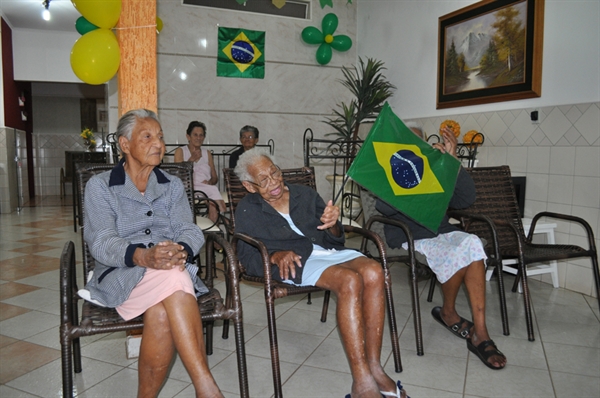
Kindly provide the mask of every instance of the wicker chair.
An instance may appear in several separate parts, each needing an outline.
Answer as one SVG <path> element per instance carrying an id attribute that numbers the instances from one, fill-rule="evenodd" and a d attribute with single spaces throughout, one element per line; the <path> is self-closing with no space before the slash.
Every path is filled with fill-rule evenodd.
<path id="1" fill-rule="evenodd" d="M 61 318 L 60 335 L 62 363 L 63 397 L 73 397 L 73 365 L 76 373 L 82 372 L 81 359 L 80 337 L 113 332 L 143 329 L 143 316 L 124 322 L 115 309 L 97 306 L 87 301 L 81 300 L 78 294 L 74 244 L 68 241 L 62 253 L 60 275 L 61 303 Z M 238 270 L 236 266 L 237 260 L 231 247 L 224 238 L 215 234 L 206 234 L 206 274 L 203 279 L 210 292 L 199 297 L 198 304 L 206 334 L 205 344 L 208 356 L 212 353 L 212 326 L 215 320 L 232 320 L 234 324 L 240 388 L 240 396 L 249 397 L 245 352 Z M 214 265 L 213 249 L 215 242 L 223 247 L 225 255 L 223 261 L 227 277 L 226 296 L 224 301 L 218 290 L 214 289 L 212 281 Z M 193 207 L 192 166 L 190 162 L 172 164 L 162 164 L 161 168 L 169 173 L 178 177 L 183 181 L 190 204 Z M 77 168 L 78 192 L 82 204 L 86 184 L 93 175 L 113 169 L 114 165 L 100 164 L 79 164 Z M 87 281 L 89 272 L 93 270 L 95 262 L 84 240 L 82 238 L 83 270 L 82 281 Z M 84 302 L 81 308 L 81 317 L 78 316 L 78 304 L 80 300 Z M 86 214 L 82 205 L 82 217 Z"/>
<path id="2" fill-rule="evenodd" d="M 246 280 L 256 282 L 263 283 L 264 287 L 267 312 L 269 336 L 271 351 L 272 368 L 275 397 L 282 397 L 282 393 L 276 325 L 275 306 L 275 299 L 297 294 L 307 294 L 323 290 L 315 286 L 297 286 L 279 282 L 271 278 L 271 266 L 268 253 L 265 246 L 259 241 L 247 235 L 241 234 L 234 234 L 232 240 L 232 247 L 237 247 L 237 241 L 243 241 L 257 248 L 262 254 L 265 278 L 252 276 L 247 274 L 242 264 L 239 264 L 241 277 Z M 398 373 L 402 371 L 398 334 L 391 288 L 391 278 L 384 253 L 382 264 L 385 280 L 385 292 L 395 370 Z M 224 169 L 224 176 L 231 206 L 230 233 L 234 233 L 235 225 L 235 210 L 238 203 L 247 193 L 241 182 L 232 169 Z M 314 170 L 312 167 L 299 168 L 282 170 L 283 179 L 288 183 L 307 185 L 316 190 Z M 373 241 L 380 250 L 385 253 L 382 240 L 375 234 L 357 227 L 344 225 L 344 233 L 356 233 L 364 236 Z M 321 321 L 325 323 L 330 292 L 325 290 L 325 298 Z"/>
<path id="3" fill-rule="evenodd" d="M 527 276 L 525 271 L 528 264 L 547 261 L 573 258 L 590 257 L 592 264 L 592 269 L 597 295 L 600 293 L 600 278 L 598 264 L 598 257 L 593 232 L 588 223 L 579 217 L 548 212 L 540 212 L 533 217 L 528 236 L 525 235 L 511 176 L 510 168 L 506 166 L 473 168 L 469 172 L 474 181 L 477 188 L 477 198 L 474 204 L 465 211 L 487 216 L 495 222 L 501 259 L 518 259 L 518 271 L 512 291 L 516 291 L 520 278 L 522 282 L 528 337 L 530 341 L 534 341 L 534 335 Z M 542 217 L 556 218 L 578 223 L 586 230 L 590 249 L 586 249 L 573 245 L 551 244 L 535 244 L 531 242 L 536 223 Z M 462 219 L 465 229 L 487 239 L 490 232 L 479 222 L 466 217 Z M 600 307 L 600 295 L 598 301 Z"/>
<path id="4" fill-rule="evenodd" d="M 371 192 L 364 190 L 361 193 L 362 207 L 366 218 L 365 228 L 383 237 L 387 257 L 386 261 L 390 263 L 398 262 L 407 264 L 410 268 L 413 315 L 417 355 L 424 355 L 418 285 L 419 280 L 430 278 L 430 284 L 427 301 L 432 302 L 435 285 L 437 281 L 435 275 L 429 268 L 426 257 L 420 253 L 415 251 L 412 234 L 407 225 L 400 221 L 387 218 L 378 213 L 375 208 L 376 197 Z M 487 217 L 479 215 L 471 215 L 481 221 L 489 233 L 490 238 L 483 242 L 488 256 L 488 266 L 502 267 L 498 250 L 498 243 L 495 239 L 494 225 Z M 408 239 L 408 250 L 391 248 L 385 243 L 384 224 L 392 225 L 402 229 Z M 504 284 L 501 271 L 498 280 L 501 313 L 504 335 L 509 335 L 509 326 L 504 291 Z M 367 253 L 377 253 L 377 248 L 367 241 L 363 239 L 361 250 Z M 448 213 L 459 216 L 452 212 Z"/>

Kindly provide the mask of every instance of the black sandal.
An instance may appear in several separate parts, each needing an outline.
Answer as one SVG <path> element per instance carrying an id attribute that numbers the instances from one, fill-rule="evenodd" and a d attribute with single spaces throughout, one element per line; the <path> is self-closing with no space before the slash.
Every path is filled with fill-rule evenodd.
<path id="1" fill-rule="evenodd" d="M 469 337 L 470 332 L 474 325 L 472 322 L 460 317 L 460 321 L 452 325 L 447 325 L 441 316 L 441 307 L 437 306 L 432 309 L 431 313 L 435 320 L 437 321 L 459 338 L 466 339 Z M 462 326 L 466 324 L 466 328 Z"/>
<path id="2" fill-rule="evenodd" d="M 491 356 L 498 355 L 506 358 L 504 354 L 500 351 L 492 340 L 486 340 L 480 343 L 477 347 L 473 344 L 471 339 L 467 337 L 467 345 L 468 349 L 476 355 L 485 365 L 491 369 L 495 370 L 499 370 L 504 368 L 504 366 L 496 367 L 489 363 L 488 360 Z M 490 350 L 487 350 L 488 347 L 494 347 Z"/>

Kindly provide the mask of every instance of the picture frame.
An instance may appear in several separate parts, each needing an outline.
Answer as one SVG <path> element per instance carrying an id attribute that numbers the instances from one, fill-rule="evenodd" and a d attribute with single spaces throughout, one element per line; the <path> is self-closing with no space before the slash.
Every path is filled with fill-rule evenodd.
<path id="1" fill-rule="evenodd" d="M 439 17 L 438 72 L 436 109 L 475 105 L 537 97 L 541 97 L 542 81 L 543 31 L 544 19 L 544 0 L 484 0 Z"/>

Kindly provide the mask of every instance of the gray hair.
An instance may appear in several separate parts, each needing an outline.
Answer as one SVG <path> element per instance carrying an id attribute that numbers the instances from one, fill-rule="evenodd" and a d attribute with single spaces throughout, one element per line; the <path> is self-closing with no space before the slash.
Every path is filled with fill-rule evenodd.
<path id="1" fill-rule="evenodd" d="M 251 132 L 258 140 L 259 136 L 259 131 L 256 127 L 249 125 L 244 125 L 246 126 L 242 127 L 239 134 L 240 138 L 241 138 L 244 132 Z"/>
<path id="2" fill-rule="evenodd" d="M 248 168 L 257 162 L 262 158 L 266 158 L 270 160 L 274 163 L 270 155 L 265 151 L 257 147 L 251 149 L 244 152 L 239 158 L 236 166 L 234 170 L 235 173 L 241 181 L 254 181 L 248 170 Z"/>
<path id="3" fill-rule="evenodd" d="M 424 138 L 424 132 L 422 126 L 416 122 L 412 121 L 405 123 L 406 127 L 407 127 L 412 130 L 415 129 L 419 131 L 420 133 L 421 138 Z"/>
<path id="4" fill-rule="evenodd" d="M 122 136 L 126 138 L 127 140 L 131 140 L 133 130 L 139 118 L 140 119 L 144 119 L 149 118 L 155 120 L 160 126 L 160 121 L 159 121 L 156 113 L 150 110 L 146 109 L 135 109 L 127 112 L 123 115 L 121 117 L 119 120 L 116 133 L 116 139 L 119 150 L 119 152 L 123 153 L 121 148 L 119 144 L 119 138 Z"/>

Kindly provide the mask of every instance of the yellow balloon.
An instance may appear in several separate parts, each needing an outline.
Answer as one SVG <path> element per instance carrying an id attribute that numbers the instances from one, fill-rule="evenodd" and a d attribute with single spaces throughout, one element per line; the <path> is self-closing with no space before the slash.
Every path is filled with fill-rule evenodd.
<path id="1" fill-rule="evenodd" d="M 161 18 L 157 17 L 156 18 L 156 27 L 157 33 L 160 33 L 162 31 L 163 27 L 163 22 Z"/>
<path id="2" fill-rule="evenodd" d="M 77 77 L 86 83 L 93 85 L 103 84 L 112 78 L 118 70 L 120 63 L 120 50 L 117 39 L 113 33 L 108 29 L 96 29 L 80 37 L 75 43 L 72 49 L 70 57 L 70 62 L 73 70 Z"/>
<path id="3" fill-rule="evenodd" d="M 121 0 L 71 0 L 76 9 L 91 23 L 101 28 L 105 28 L 109 29 L 114 27 L 117 23 L 121 12 Z"/>

